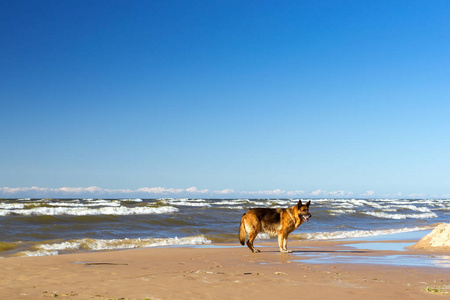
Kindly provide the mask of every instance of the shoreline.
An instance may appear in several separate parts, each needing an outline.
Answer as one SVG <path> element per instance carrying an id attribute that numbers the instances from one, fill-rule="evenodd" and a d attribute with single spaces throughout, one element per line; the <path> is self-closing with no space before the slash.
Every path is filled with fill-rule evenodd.
<path id="1" fill-rule="evenodd" d="M 262 253 L 252 254 L 246 246 L 234 244 L 214 244 L 177 247 L 173 246 L 93 252 L 34 257 L 11 257 L 0 259 L 2 281 L 0 285 L 0 294 L 7 299 L 46 299 L 50 298 L 71 299 L 189 299 L 197 298 L 224 299 L 270 299 L 274 297 L 289 297 L 311 299 L 335 298 L 352 299 L 378 299 L 382 297 L 413 299 L 435 298 L 438 294 L 446 298 L 450 296 L 449 266 L 438 267 L 432 266 L 394 265 L 374 263 L 377 259 L 394 255 L 399 262 L 402 256 L 416 256 L 420 259 L 441 256 L 450 263 L 450 253 L 446 251 L 428 251 L 413 249 L 371 249 L 372 241 L 289 241 L 288 247 L 295 252 L 291 254 L 280 254 L 275 242 L 258 242 Z M 405 243 L 405 240 L 385 240 L 377 242 L 387 247 L 397 243 Z M 322 262 L 318 262 L 318 257 L 329 257 Z M 350 263 L 340 261 L 344 259 L 354 261 Z M 407 241 L 414 244 L 416 239 Z"/>
<path id="2" fill-rule="evenodd" d="M 143 248 L 180 246 L 182 247 L 197 246 L 201 247 L 213 244 L 221 245 L 234 244 L 236 240 L 235 234 L 229 235 L 226 239 L 222 236 L 218 241 L 212 236 L 200 234 L 201 235 L 191 236 L 164 238 L 134 238 L 102 239 L 82 238 L 66 240 L 52 240 L 20 242 L 0 242 L 0 258 L 26 256 L 41 256 L 60 255 L 98 251 L 121 250 Z M 440 223 L 427 226 L 408 228 L 386 230 L 364 231 L 349 231 L 344 233 L 340 231 L 329 233 L 320 232 L 316 233 L 294 233 L 289 236 L 289 241 L 324 241 L 353 241 L 358 242 L 362 241 L 415 240 L 419 240 L 426 235 Z M 257 236 L 256 243 L 268 243 L 277 241 L 277 237 L 271 237 L 266 234 L 262 234 L 262 236 Z M 307 237 L 301 236 L 306 234 Z"/>

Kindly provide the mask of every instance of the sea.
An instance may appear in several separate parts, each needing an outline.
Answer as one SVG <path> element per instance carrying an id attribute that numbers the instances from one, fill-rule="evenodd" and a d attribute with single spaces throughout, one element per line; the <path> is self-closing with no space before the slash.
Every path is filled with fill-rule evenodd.
<path id="1" fill-rule="evenodd" d="M 401 233 L 429 231 L 441 222 L 450 223 L 450 199 L 198 199 L 176 198 L 146 199 L 41 199 L 23 198 L 21 199 L 0 199 L 0 257 L 59 255 L 69 253 L 169 246 L 215 245 L 230 244 L 240 246 L 238 239 L 238 230 L 241 217 L 248 209 L 258 207 L 284 208 L 296 204 L 300 200 L 304 202 L 311 201 L 310 212 L 312 216 L 309 222 L 305 222 L 289 236 L 289 240 L 337 240 L 381 236 L 389 237 Z M 272 237 L 266 234 L 258 234 L 259 243 L 266 241 L 276 241 L 276 237 Z"/>

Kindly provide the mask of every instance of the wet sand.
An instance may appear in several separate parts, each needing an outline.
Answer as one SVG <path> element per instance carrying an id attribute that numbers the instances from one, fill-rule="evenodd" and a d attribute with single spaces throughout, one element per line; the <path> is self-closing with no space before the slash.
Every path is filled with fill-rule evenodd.
<path id="1" fill-rule="evenodd" d="M 401 240 L 402 245 L 393 245 L 395 241 L 378 241 L 377 244 L 386 242 L 385 247 L 368 242 L 342 241 L 291 241 L 288 247 L 295 252 L 291 254 L 279 254 L 275 243 L 257 243 L 262 253 L 252 254 L 247 247 L 232 245 L 212 245 L 201 247 L 172 247 L 85 253 L 38 257 L 14 257 L 0 259 L 0 294 L 2 299 L 200 299 L 301 299 L 379 299 L 385 297 L 392 299 L 450 299 L 450 271 L 450 252 L 428 252 L 412 249 L 403 249 L 407 242 Z M 412 257 L 417 261 L 431 261 L 438 256 L 442 263 L 420 266 L 402 263 L 402 256 Z M 377 259 L 392 256 L 397 260 L 390 264 L 376 263 Z"/>

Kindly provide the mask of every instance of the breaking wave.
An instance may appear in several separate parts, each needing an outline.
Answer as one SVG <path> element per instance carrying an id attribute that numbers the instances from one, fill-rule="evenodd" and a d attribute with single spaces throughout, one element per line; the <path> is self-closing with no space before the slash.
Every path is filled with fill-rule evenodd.
<path id="1" fill-rule="evenodd" d="M 57 243 L 47 244 L 41 244 L 34 247 L 35 251 L 24 251 L 17 254 L 20 256 L 37 256 L 58 255 L 60 251 L 67 252 L 81 250 L 99 251 L 104 250 L 116 250 L 123 249 L 142 248 L 162 246 L 185 245 L 195 245 L 210 244 L 211 240 L 207 239 L 203 234 L 198 236 L 194 236 L 178 238 L 179 237 L 171 238 L 147 238 L 127 239 L 129 238 L 121 239 L 90 239 L 86 238 Z"/>
<path id="2" fill-rule="evenodd" d="M 364 214 L 380 218 L 389 219 L 406 219 L 410 218 L 415 219 L 424 219 L 437 218 L 437 214 L 430 212 L 431 213 L 411 214 L 391 214 L 384 212 L 374 212 L 368 211 L 370 212 L 363 212 L 363 214 Z"/>
<path id="3" fill-rule="evenodd" d="M 293 234 L 289 235 L 294 239 L 307 240 L 325 240 L 342 239 L 357 238 L 377 236 L 394 234 L 418 231 L 429 230 L 434 228 L 434 224 L 429 226 L 426 226 L 410 228 L 391 229 L 373 230 L 363 230 L 341 231 L 323 232 L 307 233 Z"/>
<path id="4" fill-rule="evenodd" d="M 38 207 L 26 209 L 27 208 L 11 209 L 12 208 L 0 210 L 0 216 L 16 215 L 31 216 L 43 215 L 52 216 L 64 215 L 81 216 L 106 215 L 134 215 L 157 214 L 166 214 L 176 212 L 180 209 L 171 206 L 151 207 L 129 207 L 123 206 L 113 207 L 109 206 L 107 207 L 91 208 L 84 206 L 82 207 Z"/>

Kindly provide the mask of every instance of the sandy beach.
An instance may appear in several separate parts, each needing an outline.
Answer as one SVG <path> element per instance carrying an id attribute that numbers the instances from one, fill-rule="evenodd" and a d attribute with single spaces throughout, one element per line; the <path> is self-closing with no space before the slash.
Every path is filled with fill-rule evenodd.
<path id="1" fill-rule="evenodd" d="M 275 243 L 259 243 L 261 253 L 253 254 L 245 247 L 233 245 L 215 245 L 192 247 L 169 247 L 71 254 L 39 257 L 13 257 L 0 259 L 0 294 L 2 299 L 185 299 L 273 299 L 277 298 L 306 299 L 376 299 L 387 297 L 394 299 L 436 299 L 449 297 L 450 271 L 448 264 L 448 252 L 428 252 L 412 249 L 397 251 L 388 249 L 392 243 L 380 250 L 371 249 L 370 243 L 360 241 L 355 248 L 355 242 L 343 241 L 294 241 L 289 244 L 292 254 L 279 254 Z M 413 257 L 418 260 L 439 257 L 447 259 L 447 265 L 442 267 L 420 267 L 408 265 L 384 264 L 364 264 L 390 256 L 400 261 L 403 256 Z M 325 263 L 319 263 L 309 258 L 325 256 L 330 259 Z M 358 263 L 342 263 L 342 258 L 353 260 Z"/>

